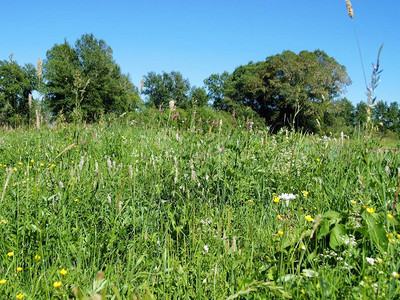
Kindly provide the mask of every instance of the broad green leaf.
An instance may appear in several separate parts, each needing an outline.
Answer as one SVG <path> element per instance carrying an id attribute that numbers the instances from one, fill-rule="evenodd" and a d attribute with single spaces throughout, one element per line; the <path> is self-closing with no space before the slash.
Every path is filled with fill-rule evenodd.
<path id="1" fill-rule="evenodd" d="M 386 235 L 386 233 L 381 223 L 376 220 L 373 214 L 369 213 L 365 211 L 362 213 L 362 217 L 365 221 L 367 226 L 367 230 L 364 235 L 371 240 L 376 247 L 381 251 L 386 251 L 388 246 L 388 241 Z"/>
<path id="2" fill-rule="evenodd" d="M 342 245 L 344 243 L 343 240 L 343 236 L 347 235 L 346 234 L 346 230 L 344 225 L 342 224 L 336 224 L 331 231 L 330 236 L 330 240 L 329 244 L 332 249 L 337 250 L 338 250 L 338 247 Z"/>

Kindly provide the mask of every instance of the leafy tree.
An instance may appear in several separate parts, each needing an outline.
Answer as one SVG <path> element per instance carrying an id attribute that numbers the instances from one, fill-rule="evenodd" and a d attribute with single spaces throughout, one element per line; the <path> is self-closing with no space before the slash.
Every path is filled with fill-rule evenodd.
<path id="1" fill-rule="evenodd" d="M 148 96 L 147 104 L 152 105 L 156 107 L 162 106 L 167 107 L 169 101 L 174 99 L 176 106 L 184 108 L 189 106 L 189 102 L 188 93 L 190 88 L 190 84 L 188 80 L 182 77 L 181 73 L 177 72 L 172 72 L 168 73 L 164 72 L 161 74 L 157 74 L 154 72 L 149 72 L 145 77 L 143 88 L 143 94 Z"/>
<path id="2" fill-rule="evenodd" d="M 74 48 L 66 41 L 62 44 L 53 46 L 47 53 L 47 58 L 44 64 L 44 69 L 46 100 L 54 115 L 62 111 L 69 117 L 74 109 L 81 109 L 90 122 L 100 115 L 104 113 L 122 113 L 122 112 L 136 109 L 140 103 L 140 100 L 137 89 L 130 81 L 129 77 L 121 73 L 120 67 L 113 61 L 112 50 L 102 39 L 98 40 L 91 34 L 84 34 L 75 44 Z"/>
<path id="3" fill-rule="evenodd" d="M 205 89 L 203 88 L 197 88 L 195 87 L 191 89 L 190 94 L 190 100 L 191 104 L 196 106 L 199 107 L 203 107 L 207 106 L 209 98 Z"/>
<path id="4" fill-rule="evenodd" d="M 356 107 L 354 111 L 354 121 L 353 121 L 355 126 L 360 126 L 358 127 L 364 126 L 364 125 L 367 121 L 367 104 L 364 102 L 359 102 L 356 106 Z"/>
<path id="5" fill-rule="evenodd" d="M 0 121 L 6 123 L 16 125 L 20 125 L 24 120 L 29 118 L 30 110 L 29 99 L 31 94 L 36 88 L 38 82 L 35 67 L 31 64 L 27 64 L 23 67 L 19 66 L 16 62 L 11 59 L 10 61 L 5 61 L 7 60 L 0 61 Z"/>
<path id="6" fill-rule="evenodd" d="M 208 92 L 208 96 L 213 102 L 213 104 L 214 108 L 228 111 L 228 109 L 225 101 L 223 101 L 223 100 L 225 96 L 225 83 L 226 81 L 229 77 L 229 73 L 225 71 L 221 74 L 213 74 L 203 81 L 206 86 L 206 88 Z"/>
<path id="7" fill-rule="evenodd" d="M 265 61 L 255 63 L 251 62 L 246 65 L 237 67 L 225 82 L 223 90 L 226 104 L 230 100 L 241 103 L 252 108 L 269 123 L 277 127 L 295 123 L 296 127 L 314 131 L 316 127 L 316 120 L 323 124 L 326 111 L 331 107 L 330 102 L 338 98 L 346 85 L 350 84 L 350 80 L 347 75 L 345 67 L 341 65 L 320 49 L 313 52 L 303 51 L 298 54 L 291 51 L 285 51 L 281 54 L 268 57 Z"/>

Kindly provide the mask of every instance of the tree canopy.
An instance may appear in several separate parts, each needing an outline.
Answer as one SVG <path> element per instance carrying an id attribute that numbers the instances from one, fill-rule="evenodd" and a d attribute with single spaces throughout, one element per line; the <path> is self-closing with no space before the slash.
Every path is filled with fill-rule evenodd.
<path id="1" fill-rule="evenodd" d="M 265 61 L 253 63 L 237 67 L 232 74 L 212 75 L 205 82 L 211 95 L 215 98 L 215 107 L 227 110 L 233 107 L 232 103 L 241 103 L 257 112 L 260 116 L 265 118 L 267 123 L 280 127 L 294 122 L 296 127 L 307 128 L 314 128 L 316 119 L 323 122 L 323 116 L 330 101 L 337 99 L 346 86 L 351 83 L 345 68 L 320 49 L 313 52 L 303 51 L 298 54 L 291 51 L 285 51 L 281 54 L 268 57 Z"/>
<path id="2" fill-rule="evenodd" d="M 36 89 L 38 80 L 35 67 L 31 64 L 27 64 L 23 67 L 19 66 L 16 61 L 11 60 L 6 62 L 6 60 L 0 61 L 0 122 L 7 123 L 21 124 L 26 119 L 29 114 L 29 99 L 32 99 L 31 96 L 32 91 Z"/>
<path id="3" fill-rule="evenodd" d="M 111 48 L 102 40 L 98 40 L 91 34 L 86 34 L 77 40 L 74 48 L 66 41 L 63 43 L 54 45 L 47 53 L 47 58 L 44 63 L 44 70 L 46 101 L 54 115 L 62 111 L 66 116 L 70 116 L 75 107 L 82 110 L 88 120 L 93 120 L 100 115 L 104 113 L 121 113 L 125 111 L 133 110 L 137 108 L 140 102 L 137 88 L 131 83 L 129 77 L 121 73 L 120 68 L 113 59 L 113 53 Z"/>

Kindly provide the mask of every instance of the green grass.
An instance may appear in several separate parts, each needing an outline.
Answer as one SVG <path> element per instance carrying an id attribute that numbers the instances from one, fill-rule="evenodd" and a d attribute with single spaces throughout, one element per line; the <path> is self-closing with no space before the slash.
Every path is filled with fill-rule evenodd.
<path id="1" fill-rule="evenodd" d="M 0 279 L 8 280 L 0 286 L 0 298 L 13 299 L 22 292 L 24 299 L 108 298 L 113 299 L 268 299 L 274 298 L 320 299 L 395 299 L 399 292 L 399 261 L 398 212 L 392 219 L 388 218 L 396 192 L 400 162 L 398 154 L 390 151 L 378 151 L 375 143 L 361 139 L 330 140 L 283 131 L 275 135 L 234 125 L 212 126 L 203 122 L 203 131 L 176 129 L 176 121 L 168 119 L 168 126 L 163 126 L 156 120 L 152 126 L 135 125 L 122 119 L 117 122 L 75 127 L 62 124 L 53 129 L 19 130 L 0 133 L 0 187 L 2 194 L 0 216 Z M 287 205 L 283 198 L 274 203 L 273 198 L 283 193 L 293 193 L 297 197 Z M 53 283 L 60 281 L 62 286 L 54 288 Z M 65 275 L 60 274 L 61 268 L 69 272 Z M 314 221 L 307 221 L 305 216 L 310 216 Z"/>

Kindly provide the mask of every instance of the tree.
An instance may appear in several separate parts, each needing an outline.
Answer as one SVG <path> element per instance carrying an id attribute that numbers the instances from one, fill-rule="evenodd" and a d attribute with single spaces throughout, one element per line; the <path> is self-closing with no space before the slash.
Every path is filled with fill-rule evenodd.
<path id="1" fill-rule="evenodd" d="M 221 75 L 219 74 L 213 74 L 203 81 L 206 86 L 206 88 L 208 92 L 208 96 L 213 102 L 213 104 L 214 108 L 228 111 L 226 104 L 223 100 L 225 96 L 225 83 L 229 76 L 229 73 L 225 71 Z"/>
<path id="2" fill-rule="evenodd" d="M 203 88 L 199 88 L 195 87 L 191 89 L 189 98 L 192 105 L 194 105 L 198 107 L 203 107 L 207 106 L 209 98 L 205 89 Z"/>
<path id="3" fill-rule="evenodd" d="M 177 72 L 172 72 L 168 73 L 164 72 L 161 74 L 157 74 L 154 72 L 149 72 L 145 77 L 143 88 L 143 94 L 148 96 L 147 104 L 153 106 L 158 107 L 162 106 L 167 107 L 170 100 L 174 100 L 176 105 L 180 107 L 184 108 L 189 106 L 189 102 L 188 93 L 190 88 L 190 84 L 188 80 L 182 77 L 181 73 Z"/>
<path id="4" fill-rule="evenodd" d="M 25 120 L 29 120 L 30 108 L 33 102 L 29 103 L 29 98 L 32 101 L 31 93 L 37 88 L 37 76 L 35 67 L 31 64 L 27 64 L 23 67 L 19 66 L 16 62 L 11 59 L 7 62 L 6 60 L 0 61 L 0 121 L 8 124 L 19 125 Z"/>
<path id="5" fill-rule="evenodd" d="M 93 121 L 100 115 L 104 113 L 119 113 L 136 109 L 140 103 L 140 99 L 138 94 L 138 90 L 130 81 L 129 77 L 121 73 L 120 68 L 113 59 L 112 50 L 102 39 L 98 40 L 91 34 L 84 34 L 75 44 L 74 48 L 66 41 L 62 44 L 53 46 L 47 53 L 47 58 L 44 64 L 44 70 L 46 101 L 54 114 L 58 114 L 61 111 L 69 117 L 74 109 L 80 109 L 89 121 Z"/>
<path id="6" fill-rule="evenodd" d="M 349 85 L 350 81 L 345 68 L 320 49 L 313 52 L 303 51 L 298 54 L 291 51 L 285 51 L 281 54 L 268 57 L 265 61 L 255 63 L 251 62 L 246 65 L 237 67 L 225 82 L 224 87 L 225 98 L 243 104 L 252 108 L 269 123 L 279 128 L 289 124 L 295 124 L 296 128 L 301 128 L 312 131 L 316 130 L 316 120 L 323 124 L 325 111 L 331 106 L 330 102 L 338 98 L 345 86 Z"/>

